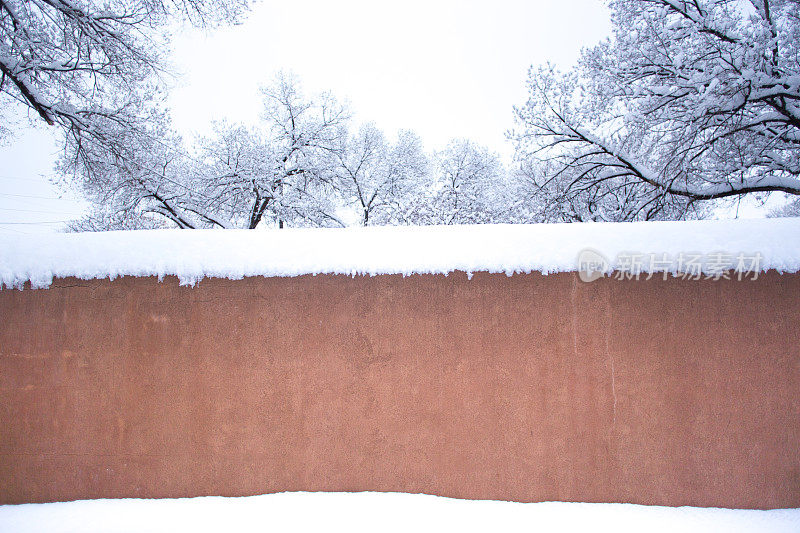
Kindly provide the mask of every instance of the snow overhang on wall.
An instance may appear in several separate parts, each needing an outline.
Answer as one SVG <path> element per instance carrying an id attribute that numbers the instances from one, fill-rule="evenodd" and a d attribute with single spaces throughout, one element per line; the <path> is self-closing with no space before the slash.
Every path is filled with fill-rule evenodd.
<path id="1" fill-rule="evenodd" d="M 642 272 L 686 272 L 686 263 L 692 261 L 705 274 L 715 274 L 723 257 L 733 270 L 738 262 L 747 261 L 750 269 L 788 273 L 800 272 L 800 218 L 781 219 L 673 222 L 423 227 L 391 227 L 336 229 L 242 230 L 173 230 L 7 236 L 0 237 L 0 287 L 21 289 L 28 281 L 34 289 L 48 287 L 55 278 L 103 279 L 124 276 L 177 276 L 183 285 L 192 285 L 206 277 L 236 279 L 259 276 L 278 277 L 325 274 L 362 275 L 403 274 L 448 274 L 456 271 L 512 274 L 538 272 L 544 274 L 579 271 L 579 258 L 590 261 L 597 259 L 607 273 L 628 269 L 633 261 Z"/>

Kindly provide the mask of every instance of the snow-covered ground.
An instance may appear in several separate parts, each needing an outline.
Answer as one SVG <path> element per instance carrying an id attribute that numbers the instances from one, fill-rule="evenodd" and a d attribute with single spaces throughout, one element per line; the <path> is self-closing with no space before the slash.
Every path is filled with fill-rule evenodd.
<path id="1" fill-rule="evenodd" d="M 0 506 L 0 531 L 20 533 L 35 532 L 61 533 L 72 532 L 190 532 L 309 531 L 438 531 L 561 531 L 676 533 L 713 532 L 766 532 L 797 533 L 800 529 L 800 509 L 765 511 L 655 507 L 621 504 L 548 503 L 524 504 L 503 502 L 455 500 L 421 495 L 361 493 L 286 493 L 246 498 L 201 498 L 178 500 L 105 500 L 13 506 Z"/>
<path id="2" fill-rule="evenodd" d="M 611 267 L 622 253 L 666 254 L 673 258 L 683 253 L 759 254 L 758 269 L 797 272 L 800 268 L 800 218 L 779 219 L 603 224 L 499 225 L 433 227 L 387 227 L 335 229 L 300 229 L 273 231 L 221 230 L 174 230 L 18 236 L 0 236 L 0 287 L 20 287 L 28 280 L 35 287 L 48 287 L 54 278 L 74 276 L 83 279 L 114 278 L 120 276 L 178 276 L 183 284 L 192 284 L 206 277 L 238 279 L 251 276 L 295 276 L 309 274 L 377 275 L 382 274 L 446 274 L 454 271 L 514 274 L 532 272 L 550 273 L 576 271 L 579 253 L 590 247 L 609 259 Z M 654 270 L 675 271 L 674 266 Z M 650 271 L 646 261 L 642 271 Z"/>
<path id="3" fill-rule="evenodd" d="M 563 532 L 668 533 L 723 532 L 727 533 L 766 532 L 797 533 L 800 529 L 800 509 L 768 511 L 651 507 L 622 504 L 591 504 L 557 503 L 524 504 L 486 501 L 466 501 L 419 495 L 363 493 L 286 493 L 245 498 L 205 498 L 174 500 L 104 500 L 36 505 L 0 506 L 0 531 L 17 533 L 116 532 L 198 532 L 308 531 L 319 532 L 342 531 L 396 531 L 405 533 L 419 531 L 499 532 L 520 531 Z"/>

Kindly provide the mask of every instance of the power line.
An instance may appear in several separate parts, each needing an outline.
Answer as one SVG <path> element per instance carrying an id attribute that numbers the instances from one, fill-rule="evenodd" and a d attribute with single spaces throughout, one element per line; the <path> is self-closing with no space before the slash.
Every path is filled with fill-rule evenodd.
<path id="1" fill-rule="evenodd" d="M 75 201 L 79 200 L 73 200 L 68 198 L 64 198 L 52 196 L 48 197 L 44 196 L 30 195 L 18 194 L 4 193 L 0 193 L 0 197 L 7 197 L 28 198 L 33 199 L 54 200 Z"/>
<path id="2" fill-rule="evenodd" d="M 62 220 L 60 221 L 50 221 L 28 222 L 0 222 L 0 225 L 29 225 L 50 224 L 59 224 L 71 222 L 74 222 L 74 220 Z"/>
<path id="3" fill-rule="evenodd" d="M 79 214 L 60 211 L 44 210 L 21 209 L 7 208 L 0 208 L 0 211 L 7 211 L 27 213 L 55 214 L 72 215 L 79 216 Z"/>
<path id="4" fill-rule="evenodd" d="M 10 228 L 0 228 L 0 231 L 4 231 L 2 232 L 8 231 L 24 235 L 30 235 L 30 233 L 17 230 L 18 229 Z"/>
<path id="5" fill-rule="evenodd" d="M 52 176 L 28 177 L 10 176 L 4 175 L 0 175 L 0 179 L 16 180 L 21 181 L 29 181 L 33 182 L 45 180 L 45 181 L 51 179 Z"/>

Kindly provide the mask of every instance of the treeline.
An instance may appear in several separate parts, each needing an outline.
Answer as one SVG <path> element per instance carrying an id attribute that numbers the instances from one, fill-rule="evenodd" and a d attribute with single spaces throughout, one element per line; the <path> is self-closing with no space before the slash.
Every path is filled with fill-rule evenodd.
<path id="1" fill-rule="evenodd" d="M 64 149 L 58 170 L 65 186 L 76 187 L 93 204 L 91 215 L 73 225 L 74 230 L 153 228 L 254 228 L 258 227 L 668 220 L 706 217 L 722 202 L 737 202 L 747 196 L 763 203 L 774 193 L 788 200 L 775 216 L 800 215 L 800 2 L 768 0 L 746 3 L 729 0 L 609 0 L 613 36 L 594 47 L 584 49 L 575 67 L 564 73 L 549 65 L 530 68 L 527 101 L 515 109 L 516 129 L 510 136 L 515 155 L 511 168 L 505 168 L 495 153 L 468 140 L 455 140 L 439 151 L 427 150 L 411 131 L 389 138 L 374 125 L 356 125 L 344 107 L 329 94 L 307 99 L 294 81 L 283 76 L 265 90 L 259 125 L 218 124 L 212 136 L 186 142 L 175 132 L 163 107 L 165 86 L 162 81 L 170 26 L 175 23 L 207 28 L 242 21 L 251 3 L 247 0 L 122 0 L 118 2 L 0 2 L 0 115 L 18 103 L 61 134 Z M 0 136 L 11 132 L 0 123 Z"/>
<path id="2" fill-rule="evenodd" d="M 272 85 L 264 89 L 261 119 L 256 127 L 225 123 L 216 123 L 213 134 L 186 145 L 170 128 L 166 113 L 154 115 L 148 128 L 122 131 L 116 150 L 84 154 L 81 165 L 72 165 L 70 160 L 62 160 L 62 171 L 71 173 L 94 208 L 89 216 L 73 224 L 74 231 L 174 227 L 182 228 L 339 227 L 358 225 L 412 225 L 489 223 L 533 221 L 532 210 L 521 207 L 519 186 L 495 153 L 468 140 L 453 140 L 443 150 L 428 152 L 414 132 L 405 131 L 390 139 L 373 124 L 355 125 L 347 109 L 330 94 L 305 97 L 295 79 L 281 74 Z"/>

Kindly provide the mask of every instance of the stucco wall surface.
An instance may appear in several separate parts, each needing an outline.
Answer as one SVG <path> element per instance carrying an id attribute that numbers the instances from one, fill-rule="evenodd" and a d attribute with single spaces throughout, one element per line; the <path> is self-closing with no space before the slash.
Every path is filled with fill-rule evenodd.
<path id="1" fill-rule="evenodd" d="M 175 279 L 125 278 L 112 281 L 59 280 L 48 290 L 0 290 L 0 504 L 125 497 L 239 496 L 284 491 L 398 491 L 477 499 L 604 502 L 756 508 L 800 507 L 800 275 L 766 274 L 756 281 L 602 280 L 587 285 L 571 274 L 411 276 L 206 279 L 194 288 L 180 287 Z"/>

